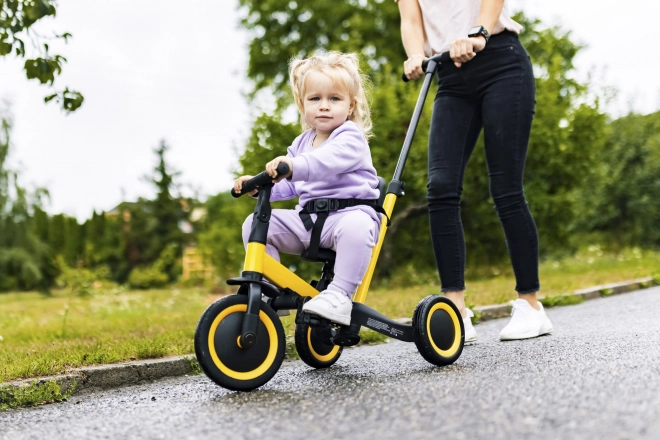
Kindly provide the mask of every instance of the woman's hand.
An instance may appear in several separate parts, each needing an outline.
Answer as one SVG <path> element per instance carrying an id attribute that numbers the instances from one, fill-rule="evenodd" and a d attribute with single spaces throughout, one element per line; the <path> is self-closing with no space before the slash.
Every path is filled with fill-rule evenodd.
<path id="1" fill-rule="evenodd" d="M 477 53 L 485 49 L 486 41 L 484 37 L 478 36 L 480 37 L 465 37 L 455 40 L 450 47 L 450 56 L 455 63 L 456 67 L 460 68 L 462 64 L 471 60 L 475 57 Z"/>
<path id="2" fill-rule="evenodd" d="M 244 182 L 254 177 L 249 175 L 245 175 L 240 177 L 235 181 L 234 186 L 234 192 L 238 194 L 242 193 L 242 186 Z M 247 194 L 251 196 L 257 195 L 258 191 L 256 189 Z"/>
<path id="3" fill-rule="evenodd" d="M 404 63 L 404 72 L 409 80 L 416 80 L 424 76 L 424 71 L 422 68 L 422 63 L 426 58 L 424 54 L 412 54 Z"/>
<path id="4" fill-rule="evenodd" d="M 273 177 L 273 183 L 277 183 L 283 179 L 291 176 L 293 172 L 293 166 L 292 162 L 289 157 L 284 156 L 280 156 L 267 163 L 265 167 L 267 174 Z M 283 176 L 278 177 L 277 169 L 278 165 L 283 162 L 289 166 L 289 173 Z"/>

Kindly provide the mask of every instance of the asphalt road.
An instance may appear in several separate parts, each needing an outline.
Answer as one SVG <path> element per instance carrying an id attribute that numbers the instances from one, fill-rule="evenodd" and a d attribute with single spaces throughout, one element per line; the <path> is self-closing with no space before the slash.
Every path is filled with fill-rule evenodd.
<path id="1" fill-rule="evenodd" d="M 94 438 L 297 439 L 349 438 L 354 439 L 503 439 L 520 438 L 549 439 L 603 438 L 607 439 L 660 438 L 660 287 L 547 311 L 555 327 L 555 334 L 527 341 L 499 342 L 496 336 L 507 320 L 491 321 L 477 326 L 480 342 L 467 348 L 453 366 L 436 368 L 422 360 L 414 345 L 398 342 L 346 350 L 335 367 L 325 370 L 312 370 L 299 361 L 285 363 L 274 379 L 261 389 L 248 393 L 227 392 L 203 376 L 182 377 L 71 398 L 68 402 L 0 413 L 0 439 L 47 438 L 86 439 Z"/>

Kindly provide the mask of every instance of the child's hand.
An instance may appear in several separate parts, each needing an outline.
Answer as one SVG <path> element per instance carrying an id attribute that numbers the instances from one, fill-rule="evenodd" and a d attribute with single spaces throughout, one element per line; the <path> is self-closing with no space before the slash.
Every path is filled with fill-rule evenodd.
<path id="1" fill-rule="evenodd" d="M 293 171 L 293 166 L 292 162 L 289 157 L 283 156 L 279 156 L 274 159 L 266 164 L 266 170 L 267 174 L 273 177 L 273 183 L 276 183 L 283 179 L 291 176 Z M 289 167 L 289 173 L 283 176 L 278 177 L 277 168 L 281 162 L 286 163 Z"/>
<path id="2" fill-rule="evenodd" d="M 252 178 L 254 176 L 245 175 L 240 177 L 235 181 L 234 188 L 235 193 L 240 194 L 242 190 L 242 186 L 244 182 Z M 255 196 L 258 192 L 258 190 L 254 190 L 248 193 L 251 196 Z"/>

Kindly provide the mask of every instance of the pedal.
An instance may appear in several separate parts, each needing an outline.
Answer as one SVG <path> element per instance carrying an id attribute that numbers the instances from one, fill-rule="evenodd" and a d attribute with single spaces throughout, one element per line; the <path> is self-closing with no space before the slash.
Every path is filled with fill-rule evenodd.
<path id="1" fill-rule="evenodd" d="M 360 342 L 360 338 L 359 334 L 353 331 L 348 327 L 342 327 L 338 329 L 334 328 L 332 329 L 334 334 L 331 339 L 334 345 L 343 346 L 352 346 L 356 345 Z"/>
<path id="2" fill-rule="evenodd" d="M 305 324 L 314 327 L 326 327 L 330 328 L 333 325 L 330 320 L 310 313 L 303 312 L 296 315 L 296 324 Z"/>

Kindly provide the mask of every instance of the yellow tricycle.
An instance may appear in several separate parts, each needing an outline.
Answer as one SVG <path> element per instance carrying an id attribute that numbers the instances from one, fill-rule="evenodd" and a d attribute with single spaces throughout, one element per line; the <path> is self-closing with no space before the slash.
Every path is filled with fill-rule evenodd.
<path id="1" fill-rule="evenodd" d="M 365 327 L 398 340 L 415 343 L 422 357 L 432 364 L 440 366 L 452 364 L 461 356 L 464 343 L 464 327 L 459 311 L 451 301 L 441 295 L 431 295 L 421 300 L 414 310 L 411 324 L 402 324 L 381 314 L 364 304 L 396 200 L 404 194 L 404 183 L 401 179 L 402 173 L 433 75 L 441 62 L 448 62 L 448 57 L 444 54 L 427 60 L 425 66 L 426 75 L 393 177 L 385 190 L 385 180 L 379 177 L 379 211 L 386 213 L 387 221 L 382 221 L 378 242 L 374 248 L 368 269 L 354 297 L 350 325 L 340 325 L 318 316 L 303 312 L 302 307 L 305 302 L 327 288 L 334 276 L 335 251 L 320 248 L 312 254 L 306 251 L 300 256 L 304 259 L 323 263 L 320 279 L 308 283 L 266 253 L 266 240 L 271 213 L 270 198 L 273 179 L 264 172 L 245 182 L 240 194 L 232 193 L 236 198 L 255 189 L 259 189 L 243 270 L 240 277 L 229 279 L 228 284 L 237 286 L 237 293 L 224 297 L 209 306 L 200 319 L 194 337 L 195 352 L 201 368 L 207 376 L 219 385 L 230 390 L 249 391 L 264 385 L 275 375 L 282 363 L 285 353 L 285 334 L 277 310 L 296 310 L 295 346 L 301 359 L 308 365 L 315 368 L 328 368 L 340 358 L 343 347 L 356 345 L 360 340 L 359 329 Z M 285 163 L 280 163 L 277 174 L 284 175 L 290 171 Z"/>

